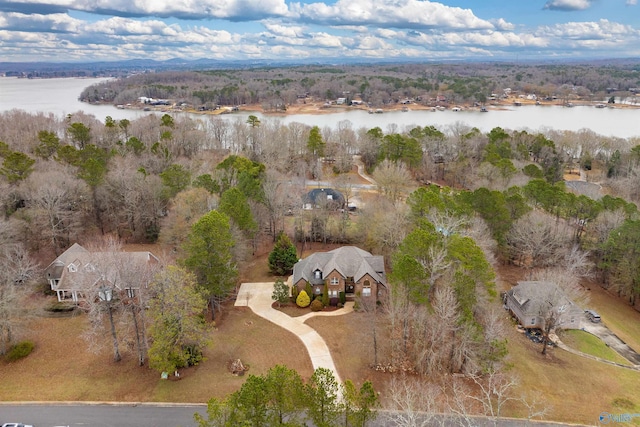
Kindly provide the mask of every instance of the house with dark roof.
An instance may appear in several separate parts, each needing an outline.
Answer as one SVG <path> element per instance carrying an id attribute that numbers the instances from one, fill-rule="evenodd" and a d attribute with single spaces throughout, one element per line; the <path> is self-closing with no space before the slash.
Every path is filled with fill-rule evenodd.
<path id="1" fill-rule="evenodd" d="M 324 291 L 325 284 L 327 284 L 331 304 L 337 303 L 340 293 L 344 293 L 347 300 L 351 300 L 358 296 L 369 299 L 376 300 L 387 292 L 386 275 L 384 265 L 384 258 L 380 256 L 375 256 L 368 252 L 353 246 L 345 246 L 328 252 L 317 252 L 302 260 L 294 265 L 292 284 L 297 287 L 299 291 L 305 289 L 307 282 L 311 285 L 314 296 L 321 295 Z"/>
<path id="2" fill-rule="evenodd" d="M 325 207 L 332 210 L 336 210 L 344 208 L 345 202 L 344 196 L 337 190 L 329 188 L 318 188 L 310 191 L 302 197 L 303 207 L 308 210 L 311 209 L 323 208 Z"/>
<path id="3" fill-rule="evenodd" d="M 555 283 L 539 281 L 520 281 L 517 285 L 505 293 L 504 300 L 506 307 L 524 328 L 539 329 L 544 329 L 545 325 L 544 313 L 551 309 L 556 311 L 557 320 L 555 324 L 555 328 L 570 329 L 577 329 L 581 327 L 581 320 L 584 316 L 583 311 L 576 304 L 566 297 L 560 288 Z"/>
<path id="4" fill-rule="evenodd" d="M 106 286 L 117 292 L 121 291 L 131 298 L 136 295 L 141 286 L 146 286 L 145 280 L 150 279 L 143 274 L 148 271 L 155 265 L 159 263 L 159 259 L 149 251 L 125 252 L 90 252 L 79 244 L 75 243 L 59 256 L 44 270 L 45 276 L 51 288 L 55 292 L 59 301 L 71 301 L 78 304 L 90 294 L 95 294 L 96 288 L 102 286 Z"/>

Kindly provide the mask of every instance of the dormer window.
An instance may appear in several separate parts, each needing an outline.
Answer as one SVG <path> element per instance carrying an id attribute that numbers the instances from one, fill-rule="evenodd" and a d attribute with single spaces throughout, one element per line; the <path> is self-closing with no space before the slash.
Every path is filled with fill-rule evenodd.
<path id="1" fill-rule="evenodd" d="M 314 278 L 316 279 L 320 279 L 321 281 L 322 277 L 322 272 L 319 270 L 315 270 L 314 273 Z"/>
<path id="2" fill-rule="evenodd" d="M 75 264 L 71 263 L 68 267 L 69 272 L 75 273 L 76 271 L 77 273 L 77 268 Z"/>

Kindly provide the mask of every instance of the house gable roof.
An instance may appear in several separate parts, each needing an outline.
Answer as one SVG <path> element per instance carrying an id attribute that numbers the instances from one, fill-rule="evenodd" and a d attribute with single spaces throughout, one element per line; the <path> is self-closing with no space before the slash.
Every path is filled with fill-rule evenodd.
<path id="1" fill-rule="evenodd" d="M 374 256 L 368 252 L 354 246 L 345 246 L 328 252 L 323 252 L 315 253 L 295 264 L 293 278 L 293 283 L 297 283 L 299 280 L 303 279 L 313 284 L 322 284 L 323 280 L 315 279 L 313 272 L 317 270 L 322 271 L 324 277 L 334 270 L 344 277 L 353 277 L 355 282 L 368 274 L 378 283 L 386 286 L 386 280 L 384 268 L 384 260 L 382 256 Z"/>
<path id="2" fill-rule="evenodd" d="M 318 205 L 322 205 L 323 203 L 332 204 L 339 206 L 343 205 L 345 200 L 344 196 L 338 191 L 334 189 L 330 188 L 317 188 L 313 189 L 303 196 L 302 200 L 304 204 Z"/>
<path id="3" fill-rule="evenodd" d="M 557 298 L 561 298 L 561 305 L 574 306 L 574 303 L 563 294 L 561 289 L 554 283 L 541 281 L 521 281 L 514 287 L 507 292 L 518 305 L 523 314 L 530 315 L 538 315 L 541 306 L 551 299 L 557 301 Z M 561 295 L 557 296 L 559 292 Z"/>
<path id="4" fill-rule="evenodd" d="M 75 243 L 60 255 L 52 262 L 49 265 L 45 270 L 46 278 L 61 278 L 63 268 L 68 265 L 81 255 L 90 253 L 86 249 L 77 243 Z"/>
<path id="5" fill-rule="evenodd" d="M 90 252 L 79 245 L 75 244 L 47 267 L 47 277 L 59 272 L 59 276 L 51 277 L 60 279 L 56 290 L 65 291 L 72 291 L 85 290 L 103 280 L 109 282 L 119 289 L 138 288 L 141 283 L 126 283 L 117 265 L 133 265 L 137 272 L 142 272 L 144 268 L 159 262 L 158 258 L 149 251 L 125 252 Z M 106 262 L 109 266 L 102 271 L 101 267 L 102 262 Z"/>

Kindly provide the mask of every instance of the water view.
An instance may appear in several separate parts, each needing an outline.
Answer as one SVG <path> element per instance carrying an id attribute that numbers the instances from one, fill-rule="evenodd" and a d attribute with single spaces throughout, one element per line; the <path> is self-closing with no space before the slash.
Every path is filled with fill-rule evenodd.
<path id="1" fill-rule="evenodd" d="M 391 126 L 396 126 L 400 129 L 417 125 L 424 126 L 434 125 L 442 130 L 459 122 L 486 132 L 497 126 L 515 130 L 539 131 L 548 129 L 577 131 L 583 129 L 589 129 L 601 135 L 625 138 L 640 137 L 640 109 L 630 108 L 595 108 L 591 106 L 577 106 L 570 108 L 558 106 L 524 106 L 520 107 L 506 107 L 500 110 L 490 110 L 487 114 L 476 111 L 426 111 L 386 112 L 382 114 L 369 114 L 364 110 L 343 111 L 330 114 L 302 114 L 282 116 L 271 116 L 254 112 L 241 112 L 218 116 L 228 120 L 245 120 L 251 113 L 263 120 L 273 117 L 285 124 L 296 122 L 312 125 L 335 127 L 340 121 L 349 120 L 355 128 L 370 128 L 378 126 L 385 131 Z M 19 109 L 32 113 L 54 114 L 62 117 L 80 111 L 93 115 L 103 121 L 107 115 L 117 120 L 126 119 L 132 120 L 153 113 L 132 109 L 119 109 L 111 105 L 92 105 L 78 101 L 78 97 L 85 87 L 104 81 L 106 79 L 32 79 L 0 78 L 0 111 Z M 207 117 L 193 114 L 198 118 Z"/>

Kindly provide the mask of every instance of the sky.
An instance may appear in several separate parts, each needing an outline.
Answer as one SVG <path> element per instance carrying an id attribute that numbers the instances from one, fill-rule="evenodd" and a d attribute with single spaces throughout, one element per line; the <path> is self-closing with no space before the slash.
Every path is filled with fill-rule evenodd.
<path id="1" fill-rule="evenodd" d="M 454 0 L 446 1 L 412 0 L 37 0 L 0 0 L 0 62 L 83 62 L 146 59 L 295 60 L 383 60 L 390 61 L 501 60 L 548 60 L 640 57 L 640 7 L 637 0 Z"/>

